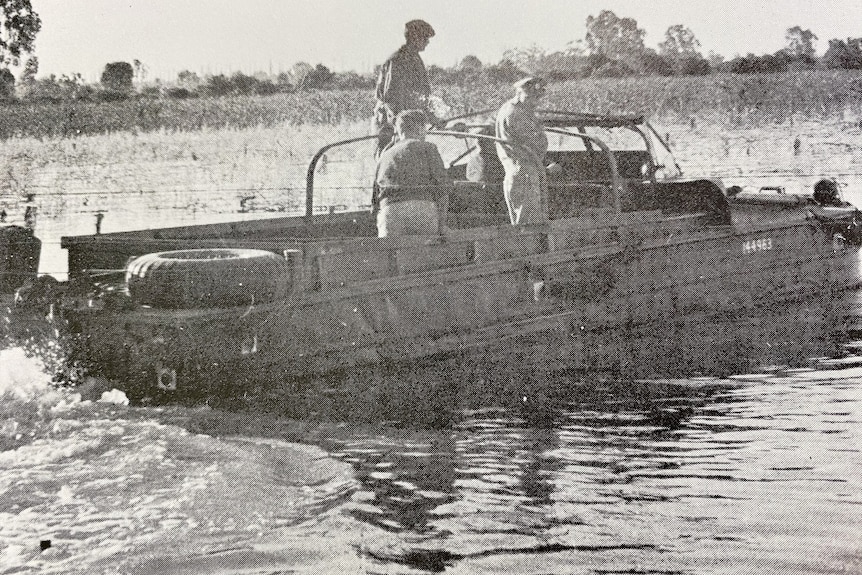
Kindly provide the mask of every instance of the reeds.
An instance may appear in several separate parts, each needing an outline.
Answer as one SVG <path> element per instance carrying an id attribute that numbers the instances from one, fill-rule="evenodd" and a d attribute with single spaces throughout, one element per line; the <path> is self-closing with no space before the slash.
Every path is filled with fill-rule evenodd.
<path id="1" fill-rule="evenodd" d="M 681 117 L 717 118 L 734 124 L 785 121 L 794 117 L 818 119 L 843 114 L 859 116 L 862 111 L 862 72 L 849 70 L 805 70 L 776 74 L 640 77 L 577 80 L 553 84 L 546 105 L 585 112 L 639 114 L 666 118 Z M 254 127 L 296 126 L 305 124 L 330 125 L 370 119 L 373 107 L 373 94 L 367 90 L 328 90 L 257 96 L 187 99 L 141 97 L 117 102 L 71 101 L 65 102 L 19 102 L 6 104 L 0 118 L 0 139 L 20 137 L 68 137 L 116 132 L 191 131 L 206 129 L 243 129 Z M 471 85 L 467 86 L 436 86 L 433 91 L 451 108 L 450 115 L 497 107 L 511 95 L 511 87 L 496 85 Z"/>

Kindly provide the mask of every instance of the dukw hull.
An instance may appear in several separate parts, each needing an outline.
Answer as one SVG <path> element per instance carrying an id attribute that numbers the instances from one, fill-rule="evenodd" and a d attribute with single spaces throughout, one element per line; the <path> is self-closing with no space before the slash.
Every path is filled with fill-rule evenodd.
<path id="1" fill-rule="evenodd" d="M 269 246 L 292 252 L 291 288 L 272 302 L 219 308 L 165 309 L 131 306 L 82 307 L 70 315 L 77 338 L 76 354 L 90 369 L 115 381 L 135 398 L 198 397 L 255 389 L 294 391 L 316 378 L 392 368 L 409 371 L 411 365 L 446 365 L 443 377 L 495 380 L 560 370 L 605 370 L 621 375 L 647 373 L 639 365 L 668 355 L 644 353 L 643 347 L 672 349 L 680 326 L 752 315 L 759 309 L 779 310 L 785 302 L 829 295 L 856 284 L 856 249 L 836 244 L 816 223 L 800 220 L 764 226 L 701 226 L 696 216 L 669 218 L 652 213 L 621 214 L 615 222 L 561 220 L 532 230 L 503 226 L 454 232 L 450 238 L 360 239 L 349 244 L 317 242 Z M 690 372 L 711 370 L 691 364 Z"/>
<path id="2" fill-rule="evenodd" d="M 130 296 L 104 297 L 71 313 L 81 363 L 116 381 L 135 397 L 235 395 L 237 391 L 294 392 L 303 389 L 354 391 L 363 398 L 387 397 L 369 392 L 382 375 L 396 386 L 419 367 L 430 367 L 432 375 L 414 377 L 418 385 L 402 398 L 434 397 L 442 381 L 486 382 L 492 395 L 513 382 L 529 382 L 557 370 L 606 370 L 621 376 L 637 375 L 675 355 L 676 344 L 700 324 L 721 323 L 722 318 L 745 317 L 813 296 L 824 298 L 857 282 L 856 249 L 843 244 L 858 242 L 857 211 L 830 196 L 830 202 L 779 194 L 776 202 L 747 204 L 741 191 L 731 205 L 722 183 L 708 178 L 685 179 L 662 137 L 641 118 L 560 111 L 538 111 L 553 148 L 544 159 L 553 166 L 539 200 L 547 224 L 509 226 L 502 185 L 491 172 L 467 182 L 468 166 L 488 146 L 520 146 L 488 135 L 490 125 L 483 111 L 448 120 L 449 129 L 433 130 L 455 188 L 449 193 L 446 237 L 379 238 L 370 212 L 327 213 L 315 181 L 321 159 L 341 148 L 376 141 L 376 134 L 327 144 L 312 157 L 307 171 L 305 217 L 65 238 L 73 282 L 112 269 L 125 269 Z M 174 259 L 205 257 L 215 260 L 249 247 L 259 249 L 261 270 L 276 268 L 273 282 L 231 264 L 205 260 L 202 275 L 173 273 Z M 309 388 L 309 382 L 332 377 L 348 382 Z M 163 280 L 152 282 L 149 273 L 164 268 Z M 700 371 L 692 360 L 689 372 Z"/>

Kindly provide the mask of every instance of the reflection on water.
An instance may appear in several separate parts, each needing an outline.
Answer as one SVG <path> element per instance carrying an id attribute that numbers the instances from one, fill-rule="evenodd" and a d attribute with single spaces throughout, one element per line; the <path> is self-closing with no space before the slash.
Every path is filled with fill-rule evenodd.
<path id="1" fill-rule="evenodd" d="M 660 573 L 841 572 L 860 557 L 859 519 L 862 422 L 862 369 L 830 373 L 804 370 L 758 377 L 664 383 L 648 382 L 620 385 L 593 385 L 583 381 L 584 395 L 557 409 L 551 425 L 536 428 L 514 413 L 491 410 L 470 413 L 449 430 L 428 433 L 405 442 L 380 434 L 328 444 L 332 455 L 352 464 L 361 486 L 345 509 L 354 519 L 403 536 L 381 548 L 366 541 L 371 558 L 437 572 L 446 567 L 466 572 L 524 571 L 524 556 L 532 556 L 533 572 L 560 573 L 580 565 L 581 572 Z"/>
<path id="2" fill-rule="evenodd" d="M 806 350 L 816 356 L 834 343 L 831 334 L 816 331 L 812 322 L 793 326 L 797 314 L 787 314 L 786 334 L 805 332 L 810 339 L 776 348 L 771 356 L 755 355 L 769 369 L 753 375 L 624 381 L 594 377 L 561 377 L 553 386 L 569 390 L 539 407 L 529 404 L 467 409 L 444 429 L 353 434 L 348 438 L 320 440 L 332 456 L 351 464 L 360 486 L 343 510 L 350 518 L 390 535 L 362 540 L 362 553 L 383 568 L 474 573 L 812 573 L 859 572 L 862 549 L 859 481 L 862 475 L 862 368 L 823 369 L 831 363 L 809 360 L 809 367 L 787 367 L 787 361 L 799 365 Z M 746 329 L 746 340 L 761 338 L 764 348 L 777 339 L 769 320 L 724 323 Z M 702 345 L 721 355 L 724 348 L 706 340 Z M 711 365 L 726 365 L 717 358 Z"/>

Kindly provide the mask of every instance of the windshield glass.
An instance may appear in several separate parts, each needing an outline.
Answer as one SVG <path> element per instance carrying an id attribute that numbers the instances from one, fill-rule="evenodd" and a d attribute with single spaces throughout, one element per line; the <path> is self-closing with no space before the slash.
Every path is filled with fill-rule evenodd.
<path id="1" fill-rule="evenodd" d="M 645 133 L 647 133 L 654 151 L 656 159 L 656 164 L 658 168 L 656 175 L 659 179 L 666 178 L 670 179 L 675 178 L 682 177 L 682 171 L 668 146 L 660 137 L 650 125 Z"/>

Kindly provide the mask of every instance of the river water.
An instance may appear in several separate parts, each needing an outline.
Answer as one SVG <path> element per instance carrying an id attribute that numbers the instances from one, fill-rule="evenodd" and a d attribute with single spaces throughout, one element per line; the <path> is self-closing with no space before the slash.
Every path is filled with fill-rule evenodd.
<path id="1" fill-rule="evenodd" d="M 22 439 L 0 454 L 0 573 L 533 573 L 862 573 L 862 383 L 862 342 L 852 342 L 859 306 L 858 294 L 848 294 L 837 315 L 817 302 L 800 302 L 776 314 L 725 321 L 721 333 L 750 351 L 744 371 L 715 378 L 708 366 L 727 371 L 727 339 L 714 345 L 709 329 L 679 352 L 692 358 L 688 377 L 621 381 L 600 374 L 554 375 L 555 394 L 459 405 L 449 420 L 429 425 L 393 424 L 385 412 L 378 418 L 336 421 L 314 416 L 288 420 L 285 406 L 269 404 L 226 408 L 169 406 L 142 408 L 87 401 L 65 392 L 48 392 L 44 369 L 17 349 L 0 351 L 0 380 L 8 389 L 35 390 L 46 423 L 33 440 Z M 24 411 L 6 413 L 1 433 L 10 436 L 25 428 Z M 414 399 L 406 395 L 389 398 L 393 411 Z M 478 382 L 458 382 L 467 389 Z"/>

